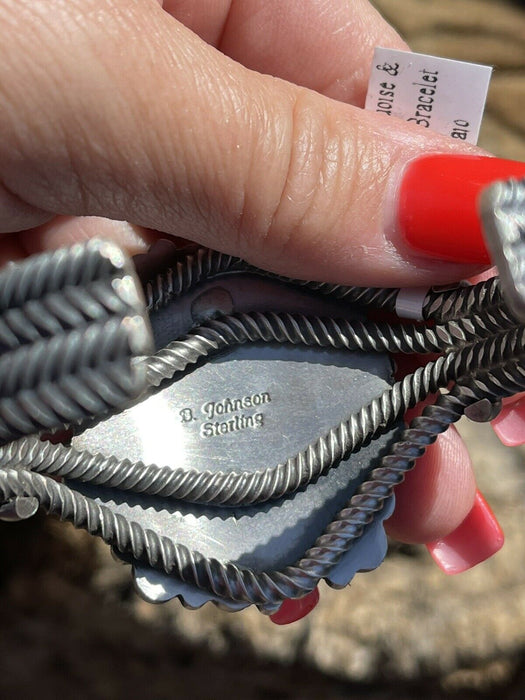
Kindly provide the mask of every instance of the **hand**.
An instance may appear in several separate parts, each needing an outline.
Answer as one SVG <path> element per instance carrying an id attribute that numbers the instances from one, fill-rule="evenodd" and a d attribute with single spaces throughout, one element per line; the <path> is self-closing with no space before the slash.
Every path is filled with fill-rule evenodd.
<path id="1" fill-rule="evenodd" d="M 4 261 L 95 235 L 114 238 L 134 253 L 144 249 L 158 231 L 187 238 L 242 257 L 259 266 L 294 277 L 373 286 L 428 285 L 458 280 L 476 272 L 478 265 L 438 261 L 420 250 L 398 221 L 397 187 L 408 164 L 425 153 L 480 154 L 479 150 L 385 116 L 362 110 L 374 46 L 407 47 L 365 0 L 344 3 L 326 0 L 281 1 L 277 0 L 166 0 L 164 6 L 153 0 L 0 0 L 2 59 L 0 67 L 0 229 L 4 234 L 0 255 Z M 475 481 L 465 448 L 453 430 L 441 438 L 398 492 L 398 508 L 388 527 L 402 541 L 426 542 L 444 537 L 456 529 L 470 511 L 475 498 Z"/>

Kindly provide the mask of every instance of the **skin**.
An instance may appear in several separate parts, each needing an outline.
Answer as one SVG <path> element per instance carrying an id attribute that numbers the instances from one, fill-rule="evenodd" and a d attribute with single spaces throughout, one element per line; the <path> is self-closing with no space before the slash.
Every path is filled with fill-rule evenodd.
<path id="1" fill-rule="evenodd" d="M 374 46 L 407 48 L 403 41 L 365 0 L 166 0 L 163 5 L 156 0 L 0 0 L 0 134 L 0 262 L 96 235 L 113 238 L 134 253 L 145 249 L 160 231 L 241 256 L 259 266 L 288 276 L 370 286 L 428 285 L 459 280 L 476 272 L 472 268 L 420 258 L 407 248 L 395 228 L 395 187 L 407 162 L 426 152 L 481 151 L 398 120 L 362 110 Z M 408 542 L 432 541 L 454 530 L 473 505 L 475 482 L 466 448 L 452 429 L 438 440 L 397 492 L 398 506 L 387 527 L 393 536 Z"/>

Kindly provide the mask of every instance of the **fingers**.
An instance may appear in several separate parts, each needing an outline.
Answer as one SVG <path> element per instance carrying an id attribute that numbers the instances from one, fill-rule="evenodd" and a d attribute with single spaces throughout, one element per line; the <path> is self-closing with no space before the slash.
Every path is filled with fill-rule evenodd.
<path id="1" fill-rule="evenodd" d="M 407 49 L 406 45 L 395 31 L 366 0 L 355 0 L 351 2 L 335 2 L 323 0 L 312 0 L 284 2 L 279 0 L 226 0 L 219 2 L 206 0 L 164 0 L 164 8 L 205 40 L 247 67 L 312 89 L 333 98 L 360 106 L 364 105 L 370 67 L 374 49 L 378 46 Z"/>
<path id="2" fill-rule="evenodd" d="M 33 206 L 8 190 L 0 180 L 0 232 L 15 232 L 34 227 L 51 219 L 54 214 L 41 210 L 37 207 Z"/>
<path id="3" fill-rule="evenodd" d="M 426 452 L 413 471 L 408 473 L 405 482 L 396 489 L 396 509 L 385 525 L 388 535 L 405 542 L 426 544 L 429 552 L 439 567 L 447 574 L 457 574 L 471 568 L 492 556 L 503 547 L 504 536 L 499 523 L 481 493 L 477 491 L 471 463 L 465 445 L 452 425 Z"/>
<path id="4" fill-rule="evenodd" d="M 511 397 L 506 398 L 502 400 L 503 405 L 500 413 L 491 423 L 493 429 L 503 445 L 513 447 L 525 444 L 525 392 L 521 392 Z M 492 268 L 477 276 L 468 281 L 473 284 L 492 278 L 498 274 L 496 268 Z"/>
<path id="5" fill-rule="evenodd" d="M 290 276 L 349 283 L 387 286 L 448 281 L 466 275 L 472 268 L 424 260 L 412 254 L 393 228 L 396 183 L 406 163 L 424 151 L 456 148 L 446 139 L 410 125 L 332 101 L 312 91 L 249 71 L 204 43 L 152 2 L 120 3 L 103 0 L 26 2 L 4 2 L 0 7 L 0 26 L 6 27 L 0 78 L 0 179 L 8 191 L 36 209 L 59 214 L 105 216 L 178 235 L 246 258 L 252 263 Z M 9 230 L 9 215 L 4 213 L 3 230 Z M 25 32 L 15 31 L 22 21 Z"/>
<path id="6" fill-rule="evenodd" d="M 49 222 L 33 229 L 18 234 L 16 238 L 24 255 L 29 255 L 47 250 L 52 250 L 68 246 L 94 238 L 99 238 L 113 241 L 125 249 L 130 256 L 147 251 L 148 245 L 158 238 L 155 233 L 151 231 L 124 221 L 119 221 L 98 217 L 80 217 L 58 216 Z M 4 238 L 1 245 L 0 250 L 4 245 Z"/>
<path id="7" fill-rule="evenodd" d="M 404 483 L 396 488 L 396 506 L 393 516 L 385 523 L 388 534 L 401 541 L 413 543 L 425 543 L 443 538 L 456 529 L 469 513 L 473 505 L 476 491 L 476 485 L 471 463 L 466 447 L 453 426 L 430 447 L 418 462 L 414 470 L 408 473 Z"/>
<path id="8" fill-rule="evenodd" d="M 504 445 L 513 447 L 525 444 L 525 393 L 522 392 L 511 397 L 503 400 L 503 406 L 500 413 L 491 423 L 495 433 Z"/>

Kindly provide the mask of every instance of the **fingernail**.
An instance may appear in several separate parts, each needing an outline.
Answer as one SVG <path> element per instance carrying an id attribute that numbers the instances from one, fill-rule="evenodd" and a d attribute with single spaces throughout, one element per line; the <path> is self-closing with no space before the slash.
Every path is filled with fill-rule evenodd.
<path id="1" fill-rule="evenodd" d="M 504 445 L 513 447 L 525 444 L 525 400 L 522 399 L 511 405 L 505 406 L 499 415 L 491 423 L 493 429 L 500 440 Z"/>
<path id="2" fill-rule="evenodd" d="M 447 574 L 451 575 L 463 572 L 486 560 L 500 550 L 504 542 L 504 534 L 492 511 L 479 490 L 477 491 L 473 508 L 459 527 L 443 539 L 427 544 L 427 548 L 437 565 Z"/>
<path id="3" fill-rule="evenodd" d="M 409 246 L 419 254 L 436 259 L 464 263 L 489 263 L 490 259 L 484 240 L 478 210 L 478 197 L 483 188 L 496 180 L 514 177 L 525 177 L 525 163 L 482 156 L 469 156 L 450 154 L 439 154 L 420 157 L 409 163 L 403 175 L 398 202 L 398 231 Z"/>
<path id="4" fill-rule="evenodd" d="M 277 612 L 271 615 L 270 618 L 276 625 L 285 625 L 296 621 L 304 617 L 313 610 L 319 601 L 319 590 L 316 588 L 305 596 L 299 599 L 288 599 L 283 602 Z"/>

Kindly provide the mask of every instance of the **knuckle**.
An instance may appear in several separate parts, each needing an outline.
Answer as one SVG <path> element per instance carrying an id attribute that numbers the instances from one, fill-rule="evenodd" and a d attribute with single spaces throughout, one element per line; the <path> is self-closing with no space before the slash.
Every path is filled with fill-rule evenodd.
<path id="1" fill-rule="evenodd" d="M 330 235 L 330 231 L 340 226 L 346 210 L 344 204 L 351 195 L 358 159 L 354 132 L 343 127 L 338 118 L 339 111 L 331 102 L 308 90 L 298 89 L 295 94 L 295 99 L 289 103 L 287 117 L 283 121 L 282 132 L 279 136 L 276 160 L 278 167 L 273 176 L 273 182 L 263 210 L 257 221 L 258 229 L 255 233 L 260 258 L 267 259 L 269 254 L 275 262 L 286 259 L 288 267 L 297 255 L 318 245 Z M 250 245 L 253 251 L 253 235 L 247 233 L 249 227 L 240 226 L 241 236 L 249 236 L 249 240 L 241 241 L 241 247 L 246 248 Z"/>

